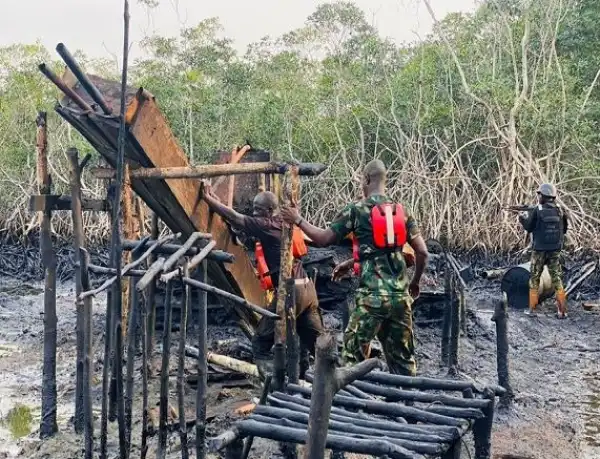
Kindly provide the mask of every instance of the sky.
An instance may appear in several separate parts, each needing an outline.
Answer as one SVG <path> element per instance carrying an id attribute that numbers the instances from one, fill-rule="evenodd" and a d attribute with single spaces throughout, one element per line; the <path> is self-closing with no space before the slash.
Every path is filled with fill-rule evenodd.
<path id="1" fill-rule="evenodd" d="M 192 0 L 159 0 L 161 5 L 150 10 L 135 0 L 130 0 L 130 34 L 131 46 L 130 57 L 134 59 L 143 56 L 138 42 L 146 36 L 157 33 L 163 36 L 176 36 L 181 28 L 195 25 L 205 18 L 220 17 L 224 35 L 234 40 L 234 44 L 239 51 L 245 51 L 247 45 L 257 41 L 267 35 L 276 37 L 303 25 L 306 19 L 325 0 L 218 0 L 214 1 Z M 70 51 L 81 50 L 91 57 L 115 58 L 122 55 L 123 15 L 123 0 L 0 0 L 2 11 L 0 15 L 0 47 L 16 43 L 33 43 L 39 40 L 50 50 L 54 49 L 57 43 L 63 42 Z M 430 32 L 433 22 L 421 0 L 354 0 L 355 4 L 364 10 L 368 19 L 383 35 L 399 43 L 416 41 Z M 442 19 L 447 13 L 461 11 L 474 11 L 476 0 L 429 0 L 438 19 Z"/>

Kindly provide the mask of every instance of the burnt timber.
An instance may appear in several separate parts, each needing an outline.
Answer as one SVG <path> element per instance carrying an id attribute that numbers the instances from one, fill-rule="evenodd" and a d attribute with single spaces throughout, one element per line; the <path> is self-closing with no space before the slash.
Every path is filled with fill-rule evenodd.
<path id="1" fill-rule="evenodd" d="M 181 233 L 183 241 L 196 231 L 212 233 L 218 249 L 233 254 L 236 263 L 225 265 L 209 259 L 208 274 L 216 286 L 224 290 L 240 295 L 253 304 L 265 306 L 265 296 L 256 277 L 250 260 L 244 248 L 232 240 L 232 234 L 223 220 L 218 216 L 210 213 L 206 205 L 200 198 L 200 181 L 196 179 L 147 180 L 132 177 L 132 188 L 174 233 Z M 154 98 L 148 91 L 141 88 L 136 91 L 130 88 L 127 93 L 126 112 L 127 133 L 125 159 L 132 171 L 143 168 L 186 167 L 190 165 L 186 155 L 177 142 Z M 111 166 L 115 168 L 119 121 L 118 116 L 86 111 L 66 96 L 56 106 L 57 113 L 81 133 Z M 88 76 L 108 106 L 116 107 L 120 104 L 119 84 L 93 76 Z M 97 105 L 83 88 L 75 76 L 68 69 L 60 80 L 91 107 Z M 258 190 L 259 175 L 249 175 L 236 180 L 236 191 L 240 189 L 242 196 L 248 196 L 247 189 Z M 245 162 L 261 162 L 270 161 L 270 153 L 262 151 L 251 151 L 240 161 Z M 236 307 L 236 311 L 248 324 L 257 325 L 257 315 Z M 222 199 L 227 191 L 227 183 L 222 183 L 214 190 Z M 217 163 L 229 163 L 228 153 L 224 153 L 217 159 Z M 233 204 L 244 205 L 242 201 Z"/>

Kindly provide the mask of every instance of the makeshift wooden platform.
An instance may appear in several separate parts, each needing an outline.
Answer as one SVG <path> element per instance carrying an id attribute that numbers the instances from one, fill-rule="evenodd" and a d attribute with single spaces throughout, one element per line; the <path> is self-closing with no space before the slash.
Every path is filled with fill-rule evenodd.
<path id="1" fill-rule="evenodd" d="M 372 372 L 342 389 L 334 396 L 326 447 L 336 451 L 404 459 L 420 459 L 426 457 L 449 459 L 459 458 L 464 435 L 471 432 L 475 435 L 476 458 L 489 456 L 491 431 L 496 397 L 504 393 L 501 387 L 481 388 L 468 381 L 400 376 L 382 372 Z M 285 392 L 274 392 L 267 396 L 267 405 L 259 405 L 249 417 L 237 423 L 229 430 L 209 441 L 209 449 L 214 452 L 229 449 L 237 449 L 241 440 L 246 437 L 259 437 L 287 443 L 305 444 L 308 436 L 311 388 L 304 386 L 289 384 Z M 313 380 L 310 372 L 307 379 Z"/>

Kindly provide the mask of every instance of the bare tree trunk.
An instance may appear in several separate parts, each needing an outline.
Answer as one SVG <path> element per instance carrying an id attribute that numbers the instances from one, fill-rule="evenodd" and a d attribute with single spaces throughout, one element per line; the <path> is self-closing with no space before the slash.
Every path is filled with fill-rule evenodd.
<path id="1" fill-rule="evenodd" d="M 304 453 L 304 459 L 324 459 L 329 421 L 333 399 L 336 393 L 345 386 L 381 365 L 379 359 L 370 359 L 348 369 L 335 369 L 338 358 L 337 351 L 337 340 L 334 333 L 325 333 L 317 338 L 314 378 L 312 389 L 307 441 Z"/>

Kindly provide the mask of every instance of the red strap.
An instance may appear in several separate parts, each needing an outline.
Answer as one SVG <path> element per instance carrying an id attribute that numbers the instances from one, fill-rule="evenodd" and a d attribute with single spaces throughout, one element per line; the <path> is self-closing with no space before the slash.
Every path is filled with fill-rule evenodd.
<path id="1" fill-rule="evenodd" d="M 359 251 L 360 247 L 357 237 L 353 234 L 352 241 L 353 256 L 354 262 L 354 271 L 356 275 L 360 275 Z"/>

